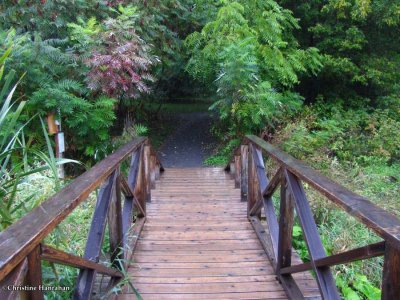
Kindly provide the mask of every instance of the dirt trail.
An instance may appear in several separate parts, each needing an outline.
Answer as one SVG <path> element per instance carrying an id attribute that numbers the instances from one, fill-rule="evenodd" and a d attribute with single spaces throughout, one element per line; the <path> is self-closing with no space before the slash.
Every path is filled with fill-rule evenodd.
<path id="1" fill-rule="evenodd" d="M 211 125 L 212 125 L 213 118 L 208 112 L 194 112 L 192 113 L 182 113 L 172 116 L 173 122 L 177 122 L 179 124 L 177 128 L 165 142 L 159 150 L 159 156 L 162 162 L 165 167 L 200 167 L 204 166 L 203 161 L 212 154 L 215 147 L 215 141 L 210 132 Z"/>

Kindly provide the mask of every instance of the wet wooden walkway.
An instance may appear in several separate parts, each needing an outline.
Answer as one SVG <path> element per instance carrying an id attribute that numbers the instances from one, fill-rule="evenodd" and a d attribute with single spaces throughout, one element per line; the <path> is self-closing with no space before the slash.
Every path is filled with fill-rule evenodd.
<path id="1" fill-rule="evenodd" d="M 151 193 L 152 202 L 147 205 L 146 221 L 135 250 L 132 262 L 128 270 L 130 281 L 144 299 L 286 299 L 287 296 L 282 286 L 277 280 L 273 269 L 246 215 L 247 204 L 240 201 L 240 190 L 235 188 L 234 180 L 221 168 L 192 168 L 188 169 L 166 169 L 155 189 Z M 309 272 L 293 275 L 306 298 L 320 298 L 317 284 Z M 122 294 L 116 299 L 136 299 L 134 292 L 127 284 Z M 300 260 L 296 257 L 295 262 Z"/>

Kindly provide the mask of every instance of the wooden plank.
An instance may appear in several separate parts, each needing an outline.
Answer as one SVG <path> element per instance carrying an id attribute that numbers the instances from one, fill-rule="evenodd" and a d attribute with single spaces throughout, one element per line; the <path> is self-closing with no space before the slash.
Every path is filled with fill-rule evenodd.
<path id="1" fill-rule="evenodd" d="M 179 269 L 175 268 L 167 268 L 163 269 L 157 268 L 142 268 L 129 268 L 128 272 L 130 276 L 150 277 L 154 278 L 161 277 L 198 277 L 221 276 L 249 276 L 268 275 L 272 275 L 275 273 L 271 267 L 259 267 L 237 268 L 233 267 L 215 268 L 209 268 L 205 267 L 201 268 L 183 268 Z"/>
<path id="2" fill-rule="evenodd" d="M 177 217 L 173 219 L 170 219 L 172 224 L 180 224 L 178 223 L 186 224 L 191 222 L 194 223 L 198 223 L 202 224 L 218 222 L 218 221 L 227 222 L 232 221 L 236 221 L 240 223 L 245 221 L 246 219 L 241 216 L 225 216 L 221 217 L 215 216 L 207 216 L 209 217 L 201 216 L 196 216 L 192 218 L 189 216 L 180 216 L 182 217 Z M 154 225 L 155 224 L 168 224 L 168 219 L 167 219 L 163 216 L 152 216 L 151 219 Z"/>
<path id="3" fill-rule="evenodd" d="M 243 261 L 227 262 L 174 262 L 133 262 L 131 267 L 135 267 L 143 269 L 151 268 L 154 269 L 203 269 L 206 275 L 210 270 L 215 269 L 220 269 L 222 270 L 230 267 L 234 264 L 236 268 L 245 268 L 243 269 L 252 268 L 264 268 L 271 269 L 270 265 L 266 259 L 259 261 L 251 261 L 247 262 Z"/>
<path id="4" fill-rule="evenodd" d="M 122 269 L 122 262 L 124 258 L 123 249 L 124 249 L 123 236 L 122 212 L 121 197 L 121 181 L 120 170 L 121 169 L 117 168 L 116 173 L 115 187 L 111 198 L 108 212 L 107 217 L 108 221 L 110 250 L 110 259 L 113 267 Z"/>
<path id="5" fill-rule="evenodd" d="M 248 255 L 252 254 L 257 255 L 265 255 L 265 252 L 260 248 L 261 249 L 229 250 L 184 250 L 174 249 L 173 252 L 164 252 L 166 251 L 160 250 L 152 250 L 137 252 L 142 256 L 150 256 L 148 257 L 157 256 L 163 256 L 167 253 L 173 253 L 174 256 L 188 256 L 192 255 L 196 256 L 203 255 L 215 255 L 224 256 L 224 257 L 228 255 Z"/>
<path id="6" fill-rule="evenodd" d="M 400 299 L 400 251 L 393 247 L 390 243 L 386 243 L 385 256 L 384 264 L 383 268 L 382 289 L 382 294 L 381 299 L 386 300 L 396 299 Z"/>
<path id="7" fill-rule="evenodd" d="M 206 232 L 202 233 L 194 232 L 169 232 L 167 234 L 160 232 L 159 233 L 153 232 L 142 232 L 141 239 L 166 240 L 204 240 L 211 239 L 215 240 L 238 239 L 253 239 L 257 238 L 256 234 L 252 231 L 240 231 L 238 232 Z"/>
<path id="8" fill-rule="evenodd" d="M 362 260 L 371 258 L 383 255 L 385 251 L 385 244 L 386 243 L 382 242 L 377 243 L 354 249 L 322 258 L 314 261 L 314 264 L 318 267 L 331 266 L 353 262 L 358 260 Z M 307 271 L 308 270 L 312 270 L 312 264 L 309 262 L 297 265 L 293 265 L 289 267 L 282 268 L 280 271 L 281 274 L 287 274 Z"/>
<path id="9" fill-rule="evenodd" d="M 188 255 L 181 255 L 177 256 L 175 253 L 160 255 L 153 255 L 149 256 L 138 253 L 134 256 L 136 263 L 149 262 L 156 263 L 163 262 L 161 263 L 180 262 L 196 262 L 242 262 L 262 262 L 268 260 L 264 252 L 260 252 L 256 254 L 229 254 L 223 255 L 219 252 L 215 253 L 210 254 L 206 253 L 199 255 L 192 254 Z"/>
<path id="10" fill-rule="evenodd" d="M 155 293 L 160 294 L 161 299 L 163 294 L 168 293 L 166 294 L 174 293 L 178 295 L 190 293 L 191 294 L 201 294 L 207 291 L 207 293 L 235 293 L 262 292 L 282 291 L 282 287 L 274 282 L 257 282 L 227 283 L 221 282 L 219 283 L 205 283 L 195 284 L 197 283 L 189 284 L 147 284 L 135 283 L 135 287 L 140 294 Z"/>
<path id="11" fill-rule="evenodd" d="M 17 291 L 16 291 L 11 288 L 13 286 L 19 286 L 23 285 L 23 282 L 28 270 L 28 263 L 27 259 L 24 259 L 12 272 L 8 274 L 5 278 L 0 284 L 0 299 L 5 300 L 11 300 L 18 299 L 21 292 Z"/>
<path id="12" fill-rule="evenodd" d="M 394 215 L 379 207 L 367 199 L 361 196 L 356 194 L 314 170 L 300 161 L 281 151 L 270 144 L 255 136 L 246 136 L 246 139 L 256 144 L 266 151 L 271 156 L 281 164 L 282 164 L 289 170 L 299 178 L 320 192 L 332 201 L 344 209 L 348 213 L 356 218 L 383 238 L 388 241 L 396 248 L 400 251 L 400 220 Z"/>
<path id="13" fill-rule="evenodd" d="M 159 277 L 155 278 L 149 277 L 132 277 L 133 284 L 139 283 L 146 284 L 159 283 L 164 284 L 168 284 L 173 283 L 177 284 L 198 283 L 198 284 L 205 283 L 215 283 L 222 282 L 226 283 L 237 282 L 276 282 L 276 275 L 260 275 L 256 276 L 221 276 L 199 277 Z"/>
<path id="14" fill-rule="evenodd" d="M 42 280 L 42 271 L 40 255 L 41 251 L 39 244 L 27 257 L 28 267 L 26 278 L 27 286 L 35 287 L 36 289 L 31 290 L 27 292 L 29 299 L 34 300 L 40 300 L 44 299 L 43 291 L 38 287 L 43 285 Z"/>
<path id="15" fill-rule="evenodd" d="M 224 299 L 228 299 L 232 300 L 237 299 L 283 299 L 287 299 L 287 298 L 284 292 L 264 292 L 230 293 L 207 293 L 206 290 L 204 294 L 183 294 L 179 296 L 179 300 L 197 300 Z M 161 294 L 145 294 L 145 300 L 157 300 L 161 299 L 166 300 L 176 300 L 177 298 L 176 294 Z M 117 298 L 119 300 L 132 300 L 132 294 L 126 294 L 124 295 L 118 295 Z"/>
<path id="16" fill-rule="evenodd" d="M 252 230 L 251 225 L 246 223 L 242 224 L 228 223 L 223 225 L 215 224 L 210 225 L 204 224 L 194 224 L 196 225 L 188 224 L 181 224 L 159 225 L 147 224 L 143 231 L 160 231 L 164 232 L 173 231 L 186 232 L 199 231 L 201 232 L 206 231 L 241 231 Z"/>
<path id="17" fill-rule="evenodd" d="M 118 270 L 107 267 L 103 265 L 81 257 L 71 254 L 65 252 L 46 245 L 42 245 L 41 259 L 51 262 L 64 265 L 70 266 L 81 269 L 90 269 L 95 270 L 99 273 L 105 275 L 122 278 L 123 274 Z"/>
<path id="18" fill-rule="evenodd" d="M 6 229 L 0 233 L 0 281 L 21 262 L 56 226 L 68 216 L 73 209 L 78 205 L 106 179 L 111 174 L 118 164 L 124 160 L 127 156 L 146 140 L 145 138 L 138 138 L 133 141 L 125 145 L 76 179 L 70 184 L 65 187 L 59 192 L 41 204 L 30 213 L 26 215 Z"/>
<path id="19" fill-rule="evenodd" d="M 229 250 L 249 250 L 260 249 L 260 244 L 256 241 L 248 240 L 245 244 L 241 241 L 233 240 L 223 240 L 218 243 L 214 241 L 204 241 L 203 243 L 189 242 L 188 241 L 182 242 L 183 241 L 167 243 L 169 241 L 140 241 L 137 247 L 138 251 L 151 251 L 153 250 L 168 251 L 183 250 L 181 251 L 206 250 L 210 251 Z"/>
<path id="20" fill-rule="evenodd" d="M 98 263 L 105 230 L 107 217 L 110 205 L 111 199 L 113 196 L 115 189 L 115 185 L 118 175 L 117 171 L 114 171 L 102 186 L 100 190 L 93 218 L 89 232 L 84 255 L 85 259 L 94 261 Z M 82 299 L 90 299 L 96 274 L 96 271 L 92 269 L 84 269 L 80 271 L 77 281 L 76 289 L 73 297 L 75 300 Z"/>
<path id="21" fill-rule="evenodd" d="M 184 299 L 188 295 L 194 295 L 190 288 L 196 288 L 197 299 L 202 299 L 205 293 L 208 299 L 219 299 L 221 295 L 229 295 L 223 299 L 248 298 L 256 293 L 258 289 L 274 289 L 280 293 L 264 292 L 260 298 L 265 299 L 267 293 L 277 299 L 286 297 L 281 284 L 276 279 L 276 275 L 256 235 L 249 225 L 246 214 L 244 203 L 240 204 L 239 191 L 233 189 L 233 180 L 228 180 L 230 188 L 216 187 L 212 184 L 196 187 L 197 178 L 191 178 L 192 182 L 185 187 L 175 183 L 174 188 L 165 188 L 152 190 L 152 202 L 147 209 L 147 220 L 138 242 L 133 261 L 128 271 L 132 283 L 146 299 L 155 295 L 160 299 L 174 295 L 174 299 Z M 308 294 L 318 294 L 317 286 L 307 283 L 315 281 L 303 275 L 300 280 Z M 183 176 L 205 176 L 201 169 L 195 172 L 186 172 Z M 162 180 L 169 177 L 168 168 Z M 256 192 L 260 195 L 261 191 L 258 186 Z M 260 279 L 267 276 L 268 280 Z M 236 288 L 236 293 L 230 292 Z M 133 291 L 124 291 L 125 294 Z"/>
<path id="22" fill-rule="evenodd" d="M 288 184 L 288 188 L 290 191 L 295 202 L 296 210 L 303 232 L 310 256 L 311 262 L 314 269 L 321 294 L 324 299 L 340 299 L 338 291 L 336 287 L 334 279 L 329 267 L 326 266 L 322 267 L 316 267 L 313 261 L 326 257 L 325 251 L 321 241 L 319 235 L 307 198 L 301 184 L 295 176 L 285 170 L 284 175 Z"/>

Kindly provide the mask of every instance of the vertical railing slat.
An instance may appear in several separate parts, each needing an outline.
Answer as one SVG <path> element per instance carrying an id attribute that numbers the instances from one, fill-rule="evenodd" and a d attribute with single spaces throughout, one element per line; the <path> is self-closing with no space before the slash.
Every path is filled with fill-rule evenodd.
<path id="1" fill-rule="evenodd" d="M 318 285 L 323 299 L 341 299 L 334 280 L 333 276 L 329 267 L 316 267 L 314 261 L 327 256 L 322 243 L 306 196 L 303 188 L 297 177 L 286 170 L 284 170 L 284 175 L 288 183 L 288 187 L 294 200 L 297 214 L 301 225 L 310 256 L 311 263 L 315 272 Z"/>
<path id="2" fill-rule="evenodd" d="M 147 202 L 151 202 L 151 186 L 150 179 L 151 181 L 150 174 L 150 156 L 151 150 L 149 145 L 145 145 L 144 148 L 144 153 L 143 157 L 144 165 L 144 187 L 146 200 Z"/>
<path id="3" fill-rule="evenodd" d="M 36 287 L 36 289 L 28 292 L 28 298 L 32 300 L 40 300 L 44 299 L 43 291 L 39 289 L 39 286 L 42 286 L 42 274 L 41 259 L 40 254 L 41 256 L 41 249 L 39 244 L 34 249 L 27 257 L 28 263 L 28 269 L 26 278 L 27 280 L 27 285 L 32 287 Z"/>
<path id="4" fill-rule="evenodd" d="M 381 300 L 387 300 L 400 299 L 400 251 L 391 245 L 387 242 L 386 242 L 383 271 L 382 286 L 382 291 Z"/>
<path id="5" fill-rule="evenodd" d="M 248 216 L 250 216 L 250 212 L 252 208 L 256 202 L 257 198 L 257 186 L 256 171 L 254 163 L 253 154 L 253 150 L 252 152 L 250 147 L 248 155 L 248 183 L 247 181 L 248 189 L 247 212 Z"/>
<path id="6" fill-rule="evenodd" d="M 136 179 L 136 185 L 134 188 L 134 195 L 145 212 L 146 212 L 146 206 L 147 196 L 146 189 L 145 166 L 144 153 L 145 155 L 144 147 L 142 147 L 140 153 L 140 157 L 138 169 L 138 173 Z"/>
<path id="7" fill-rule="evenodd" d="M 112 196 L 107 218 L 108 218 L 109 229 L 110 251 L 110 256 L 111 262 L 113 267 L 121 269 L 121 264 L 124 257 L 123 252 L 124 247 L 123 238 L 122 212 L 121 203 L 121 176 L 119 168 L 116 170 L 117 174 L 113 196 Z"/>
<path id="8" fill-rule="evenodd" d="M 106 226 L 106 222 L 110 204 L 114 192 L 117 175 L 117 171 L 114 171 L 108 178 L 102 186 L 100 190 L 87 240 L 84 256 L 85 258 L 98 263 L 100 254 Z M 77 300 L 90 299 L 97 271 L 86 269 L 80 271 L 77 281 L 77 286 L 73 298 Z"/>
<path id="9" fill-rule="evenodd" d="M 240 159 L 241 171 L 240 185 L 241 191 L 241 201 L 243 202 L 247 202 L 248 192 L 248 146 L 246 145 L 242 145 L 241 148 L 241 155 Z"/>
<path id="10" fill-rule="evenodd" d="M 281 183 L 280 207 L 279 230 L 278 251 L 277 272 L 279 273 L 280 269 L 282 268 L 291 266 L 292 248 L 292 239 L 294 220 L 294 204 L 291 198 L 291 195 L 287 189 L 287 185 L 286 178 L 282 176 Z"/>

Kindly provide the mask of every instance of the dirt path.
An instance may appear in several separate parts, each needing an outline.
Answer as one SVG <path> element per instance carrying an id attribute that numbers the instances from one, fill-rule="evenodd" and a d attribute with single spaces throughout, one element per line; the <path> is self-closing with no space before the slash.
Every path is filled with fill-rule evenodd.
<path id="1" fill-rule="evenodd" d="M 172 116 L 171 117 L 173 122 L 178 122 L 179 124 L 176 131 L 172 133 L 159 150 L 159 156 L 162 162 L 165 167 L 199 167 L 204 166 L 203 162 L 207 157 L 211 155 L 215 147 L 215 141 L 210 132 L 213 119 L 208 112 L 195 112 L 193 113 L 182 113 Z"/>

